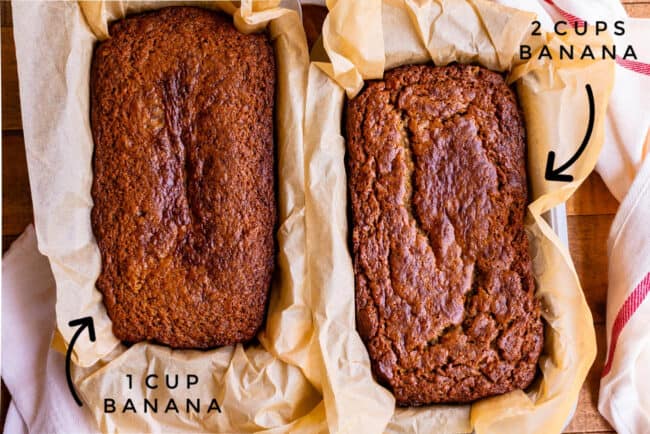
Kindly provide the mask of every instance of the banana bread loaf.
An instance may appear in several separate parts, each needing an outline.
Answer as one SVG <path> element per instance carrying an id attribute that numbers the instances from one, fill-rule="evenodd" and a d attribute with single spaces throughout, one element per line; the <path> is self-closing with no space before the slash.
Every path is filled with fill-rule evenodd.
<path id="1" fill-rule="evenodd" d="M 273 117 L 275 76 L 274 53 L 267 34 L 242 35 L 233 27 L 231 18 L 200 8 L 174 7 L 123 19 L 110 25 L 110 38 L 96 47 L 91 70 L 91 124 L 95 144 L 94 163 L 92 226 L 101 254 L 102 269 L 96 285 L 101 292 L 117 338 L 127 342 L 151 340 L 177 348 L 206 348 L 251 340 L 263 323 L 274 263 L 274 230 L 275 222 Z"/>
<path id="2" fill-rule="evenodd" d="M 346 121 L 348 174 L 353 223 L 353 248 L 356 291 L 357 328 L 368 349 L 375 377 L 393 391 L 399 405 L 422 405 L 432 403 L 462 403 L 520 388 L 526 388 L 535 376 L 544 338 L 539 302 L 535 297 L 527 239 L 523 223 L 527 201 L 524 130 L 515 95 L 500 75 L 477 66 L 450 65 L 445 67 L 421 66 L 401 67 L 386 73 L 383 80 L 369 82 L 364 90 L 348 103 Z"/>

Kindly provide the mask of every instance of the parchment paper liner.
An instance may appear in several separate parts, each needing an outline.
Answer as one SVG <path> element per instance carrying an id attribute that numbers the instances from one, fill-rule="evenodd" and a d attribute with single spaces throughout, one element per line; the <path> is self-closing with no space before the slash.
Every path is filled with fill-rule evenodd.
<path id="1" fill-rule="evenodd" d="M 421 408 L 395 409 L 393 397 L 375 392 L 377 409 L 384 415 L 392 416 L 386 427 L 373 432 L 423 432 L 450 433 L 467 432 L 508 434 L 561 432 L 576 403 L 579 391 L 595 356 L 596 348 L 593 321 L 568 252 L 542 217 L 543 213 L 566 200 L 592 170 L 603 142 L 605 110 L 613 82 L 614 61 L 557 60 L 559 44 L 574 44 L 577 52 L 587 43 L 597 47 L 611 41 L 608 36 L 551 35 L 531 36 L 533 14 L 509 8 L 484 0 L 368 0 L 361 2 L 349 0 L 329 0 L 330 12 L 323 26 L 323 45 L 330 61 L 313 63 L 309 71 L 305 127 L 307 195 L 306 207 L 308 265 L 312 280 L 339 299 L 346 309 L 345 323 L 338 325 L 348 332 L 354 330 L 354 278 L 347 244 L 345 146 L 341 133 L 341 118 L 345 95 L 352 98 L 359 92 L 365 79 L 381 78 L 385 70 L 401 65 L 431 62 L 441 66 L 453 62 L 476 63 L 496 71 L 508 71 L 508 80 L 516 85 L 527 128 L 528 168 L 532 199 L 526 219 L 538 296 L 542 300 L 546 331 L 544 352 L 539 362 L 542 376 L 527 392 L 519 390 L 503 395 L 478 401 L 473 405 L 435 405 Z M 595 120 L 593 134 L 583 155 L 567 172 L 575 176 L 571 183 L 547 182 L 544 176 L 548 150 L 556 151 L 556 168 L 573 155 L 584 137 L 588 119 L 586 83 L 592 85 L 595 101 Z M 523 60 L 518 58 L 519 46 L 524 43 L 530 45 L 534 54 L 545 42 L 555 54 L 555 60 Z M 360 340 L 353 338 L 355 359 L 349 362 L 363 368 L 365 378 L 371 378 L 370 363 Z"/>
<path id="2" fill-rule="evenodd" d="M 357 433 L 363 429 L 362 421 L 374 411 L 373 393 L 383 390 L 363 374 L 364 368 L 351 366 L 349 351 L 363 349 L 346 343 L 355 333 L 340 326 L 342 333 L 332 332 L 347 301 L 326 297 L 307 271 L 303 126 L 307 73 L 309 61 L 303 28 L 296 12 L 277 7 L 278 1 L 242 1 L 240 9 L 233 2 L 193 2 L 198 6 L 220 9 L 232 15 L 239 31 L 268 31 L 274 43 L 277 69 L 276 127 L 280 226 L 277 235 L 279 247 L 277 276 L 273 284 L 266 327 L 258 336 L 260 344 L 228 347 L 207 351 L 178 351 L 145 342 L 127 348 L 115 339 L 99 292 L 93 287 L 100 270 L 100 258 L 90 224 L 93 143 L 89 124 L 89 71 L 95 42 L 108 36 L 106 23 L 129 14 L 187 2 L 17 2 L 13 5 L 24 131 L 39 248 L 49 258 L 57 285 L 57 325 L 54 346 L 63 352 L 75 331 L 67 322 L 85 316 L 93 316 L 98 341 L 91 343 L 86 332 L 78 339 L 73 351 L 73 377 L 76 389 L 104 432 L 320 432 L 335 431 L 338 423 Z M 198 374 L 199 384 L 188 390 L 181 386 L 171 391 L 163 387 L 151 390 L 144 387 L 144 375 L 155 373 L 163 383 L 165 374 L 179 375 L 182 386 L 186 374 Z M 348 374 L 351 387 L 333 401 L 329 375 L 341 368 Z M 201 399 L 202 413 L 185 412 L 186 399 Z M 143 413 L 143 399 L 158 400 L 158 413 Z M 104 413 L 104 398 L 115 399 L 117 412 Z M 223 412 L 205 412 L 212 398 L 217 398 Z M 137 414 L 121 411 L 129 397 L 137 407 Z M 172 397 L 181 411 L 163 412 Z M 125 374 L 133 374 L 134 387 L 130 391 Z"/>

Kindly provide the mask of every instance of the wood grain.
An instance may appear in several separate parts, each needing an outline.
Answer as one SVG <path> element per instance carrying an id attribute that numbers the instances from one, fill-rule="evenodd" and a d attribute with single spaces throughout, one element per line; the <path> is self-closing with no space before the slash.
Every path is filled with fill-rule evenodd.
<path id="1" fill-rule="evenodd" d="M 24 144 L 22 132 L 10 131 L 3 131 L 2 136 L 2 198 L 3 202 L 2 213 L 2 227 L 3 235 L 19 235 L 27 225 L 33 221 L 33 215 Z M 3 252 L 6 247 L 3 243 Z"/>
<path id="2" fill-rule="evenodd" d="M 1 50 L 1 70 L 2 82 L 1 86 L 3 135 L 4 137 L 4 113 L 6 109 L 5 93 L 14 90 L 9 82 L 5 84 L 8 72 L 6 63 L 9 56 L 13 57 L 15 66 L 15 52 L 12 37 L 11 44 L 6 45 L 4 28 L 12 25 L 11 12 L 11 3 L 2 1 L 0 4 L 0 23 L 2 27 L 1 41 L 2 45 Z M 6 183 L 11 182 L 20 182 L 25 179 L 25 175 L 14 174 L 15 178 L 10 177 L 5 170 L 5 161 L 10 164 L 14 164 L 12 159 L 6 157 L 6 151 L 3 137 L 3 148 L 2 152 L 3 168 L 2 182 L 3 198 L 3 226 L 2 249 L 3 254 L 18 235 L 6 235 L 4 225 L 6 220 L 5 211 L 6 207 L 12 199 L 5 199 L 6 189 Z M 4 381 L 0 381 L 0 429 L 4 430 L 4 423 L 8 409 L 11 397 Z M 18 88 L 16 79 L 14 86 L 16 93 Z M 30 196 L 30 209 L 31 207 L 31 194 Z M 21 165 L 18 161 L 15 165 Z M 24 201 L 24 197 L 18 201 Z M 15 75 L 15 67 L 14 68 L 14 77 Z"/>
<path id="3" fill-rule="evenodd" d="M 18 82 L 17 70 L 13 34 L 13 28 L 1 27 L 1 57 L 2 79 L 1 89 L 2 91 L 2 130 L 21 130 L 22 126 L 20 111 L 20 106 Z"/>
<path id="4" fill-rule="evenodd" d="M 602 179 L 597 173 L 593 172 L 581 185 L 572 197 L 566 202 L 567 215 L 586 215 L 615 214 L 619 205 L 618 201 L 609 192 Z"/>
<path id="5" fill-rule="evenodd" d="M 323 22 L 327 14 L 327 9 L 323 7 L 314 5 L 302 5 L 303 20 L 308 46 L 311 48 L 316 41 L 320 36 Z"/>
<path id="6" fill-rule="evenodd" d="M 592 312 L 595 324 L 605 324 L 605 316 L 607 285 L 607 237 L 615 214 L 603 214 L 601 215 L 580 215 L 568 216 L 567 220 L 569 236 L 569 246 L 572 258 L 585 295 Z"/>
<path id="7" fill-rule="evenodd" d="M 5 421 L 10 402 L 10 394 L 3 380 L 1 383 L 0 396 L 0 419 L 2 423 L 0 424 L 4 429 L 4 421 Z"/>
<path id="8" fill-rule="evenodd" d="M 11 7 L 11 3 L 8 1 L 0 1 L 0 23 L 2 27 L 11 27 L 13 23 L 12 22 Z"/>
<path id="9" fill-rule="evenodd" d="M 564 433 L 573 433 L 614 432 L 609 424 L 600 414 L 597 409 L 600 375 L 604 366 L 605 358 L 606 335 L 604 325 L 596 325 L 596 332 L 598 351 L 596 359 L 580 392 L 579 403 L 573 418 L 567 427 Z"/>

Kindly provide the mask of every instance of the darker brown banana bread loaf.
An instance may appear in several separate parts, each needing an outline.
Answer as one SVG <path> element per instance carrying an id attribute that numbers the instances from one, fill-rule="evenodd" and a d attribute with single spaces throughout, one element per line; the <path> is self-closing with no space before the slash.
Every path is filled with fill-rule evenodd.
<path id="1" fill-rule="evenodd" d="M 544 340 L 539 301 L 535 297 L 527 239 L 523 223 L 527 201 L 524 129 L 515 96 L 499 74 L 477 66 L 450 65 L 445 67 L 407 66 L 387 72 L 383 80 L 369 82 L 364 90 L 348 103 L 346 124 L 349 186 L 352 207 L 354 268 L 356 281 L 357 328 L 368 349 L 375 377 L 393 391 L 399 405 L 466 402 L 527 386 L 532 382 Z"/>
<path id="2" fill-rule="evenodd" d="M 126 18 L 110 25 L 110 38 L 97 46 L 91 66 L 91 124 L 95 144 L 94 163 L 92 226 L 102 257 L 102 270 L 96 285 L 101 292 L 117 338 L 129 342 L 151 340 L 177 348 L 206 348 L 251 340 L 263 323 L 274 263 L 274 228 L 276 221 L 273 125 L 275 73 L 274 53 L 267 34 L 242 35 L 233 27 L 231 18 L 200 8 L 175 7 Z"/>

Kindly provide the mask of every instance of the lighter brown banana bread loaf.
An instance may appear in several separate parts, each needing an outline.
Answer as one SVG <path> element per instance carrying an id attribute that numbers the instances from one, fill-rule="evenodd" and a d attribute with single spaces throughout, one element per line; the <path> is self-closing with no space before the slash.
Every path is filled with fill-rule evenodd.
<path id="1" fill-rule="evenodd" d="M 273 117 L 275 76 L 274 53 L 267 34 L 242 35 L 233 27 L 231 18 L 200 8 L 173 7 L 123 19 L 110 25 L 110 38 L 97 46 L 91 66 L 91 124 L 95 144 L 94 163 L 92 226 L 101 253 L 102 269 L 96 285 L 101 292 L 117 338 L 127 342 L 151 340 L 177 348 L 206 348 L 246 341 L 254 337 L 263 322 L 274 263 L 274 230 L 275 222 Z"/>

